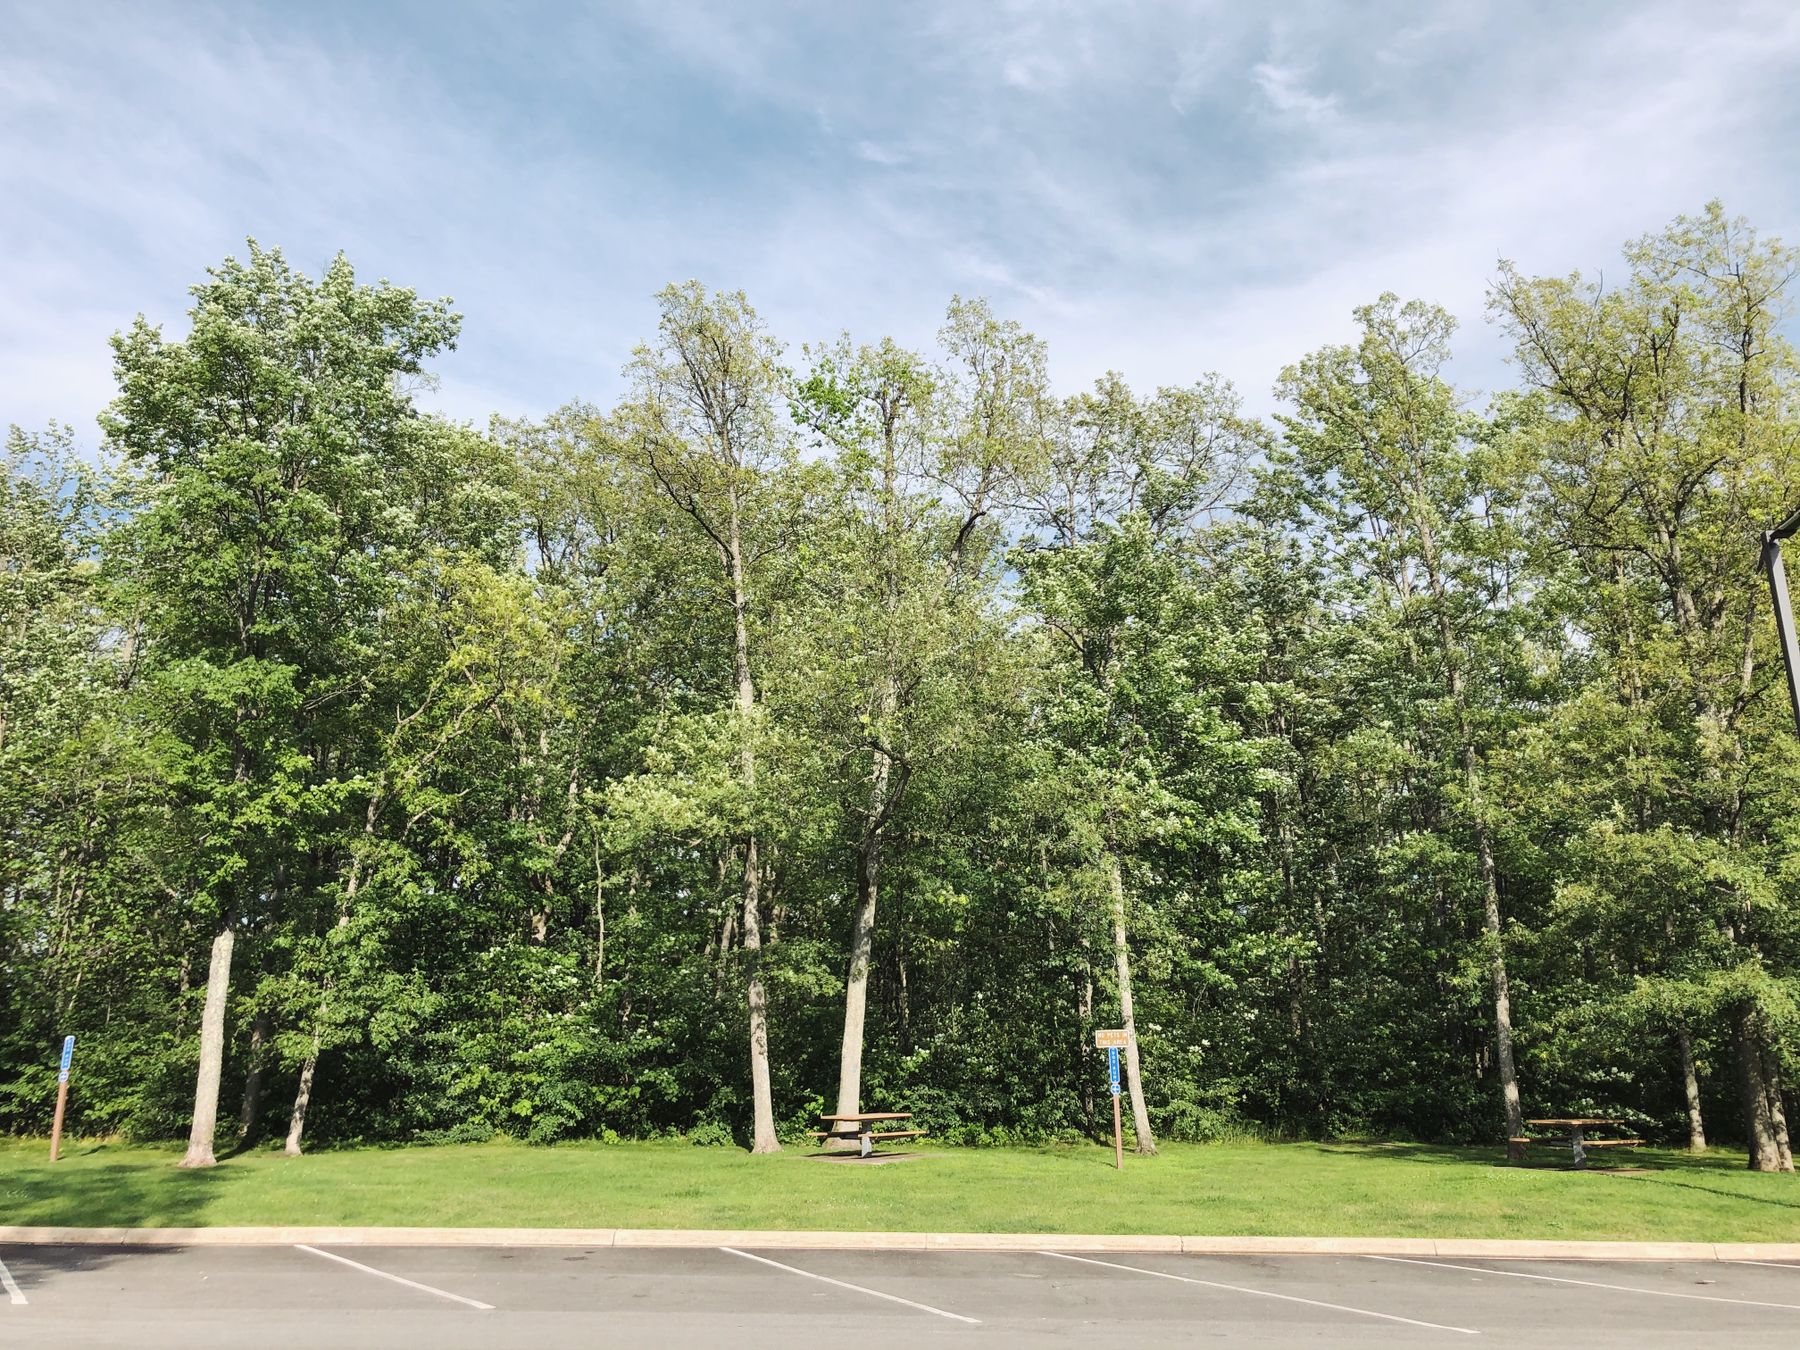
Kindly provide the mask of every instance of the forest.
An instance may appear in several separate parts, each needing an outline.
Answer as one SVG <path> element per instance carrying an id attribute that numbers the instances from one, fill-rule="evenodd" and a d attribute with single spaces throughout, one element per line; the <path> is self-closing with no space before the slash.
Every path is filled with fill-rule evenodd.
<path id="1" fill-rule="evenodd" d="M 1793 1170 L 1787 1120 L 1800 1059 L 1800 760 L 1759 553 L 1760 534 L 1800 505 L 1800 366 L 1786 336 L 1800 255 L 1712 203 L 1569 277 L 1494 268 L 1486 320 L 1510 347 L 1512 387 L 1474 392 L 1451 383 L 1456 321 L 1433 303 L 1383 294 L 1356 311 L 1353 341 L 1293 355 L 1262 418 L 1219 376 L 1146 392 L 1115 372 L 1070 396 L 1053 384 L 1045 344 L 979 299 L 952 299 L 929 351 L 862 334 L 785 342 L 739 293 L 670 285 L 612 407 L 575 400 L 540 421 L 454 422 L 421 407 L 460 334 L 452 302 L 360 279 L 342 256 L 312 276 L 257 243 L 203 273 L 180 335 L 141 320 L 111 339 L 117 390 L 93 438 L 62 425 L 10 431 L 0 501 L 0 1131 L 48 1130 L 62 1037 L 76 1036 L 71 1131 L 188 1143 L 184 1165 L 205 1167 L 234 1147 L 672 1136 L 763 1151 L 795 1146 L 823 1110 L 906 1109 L 941 1142 L 991 1145 L 1106 1136 L 1112 1111 L 1094 1029 L 1125 1026 L 1128 1139 L 1358 1138 L 1497 1143 L 1534 1115 L 1616 1115 L 1662 1144 L 1734 1143 L 1759 1171 Z"/>

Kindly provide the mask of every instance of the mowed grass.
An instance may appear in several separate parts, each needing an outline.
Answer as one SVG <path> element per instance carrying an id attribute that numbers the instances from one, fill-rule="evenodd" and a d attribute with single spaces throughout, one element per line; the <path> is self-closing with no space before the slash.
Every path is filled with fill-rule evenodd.
<path id="1" fill-rule="evenodd" d="M 818 1160 L 797 1148 L 772 1158 L 670 1142 L 534 1147 L 511 1143 L 323 1151 L 293 1160 L 265 1150 L 233 1157 L 204 1172 L 180 1171 L 176 1148 L 75 1141 L 52 1167 L 44 1140 L 0 1141 L 0 1224 L 99 1226 L 338 1225 L 791 1229 L 1220 1235 L 1344 1235 L 1718 1241 L 1800 1240 L 1800 1178 L 1750 1174 L 1737 1154 L 1639 1151 L 1633 1173 L 1499 1165 L 1496 1150 L 1412 1145 L 1310 1144 L 1170 1145 L 1155 1159 L 1127 1157 L 1124 1173 L 1114 1173 L 1110 1149 L 1086 1146 L 1007 1149 L 924 1148 L 917 1159 L 875 1167 Z"/>

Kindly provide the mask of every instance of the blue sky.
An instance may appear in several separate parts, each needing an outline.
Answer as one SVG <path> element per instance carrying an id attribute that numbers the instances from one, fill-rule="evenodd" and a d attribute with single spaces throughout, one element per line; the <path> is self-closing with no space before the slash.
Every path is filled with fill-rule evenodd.
<path id="1" fill-rule="evenodd" d="M 980 294 L 1048 339 L 1057 385 L 1071 391 L 1112 367 L 1145 389 L 1219 370 L 1261 411 L 1281 364 L 1350 333 L 1349 308 L 1388 289 L 1445 303 L 1464 320 L 1457 377 L 1473 389 L 1505 380 L 1501 340 L 1483 320 L 1483 289 L 1501 255 L 1537 272 L 1618 268 L 1617 245 L 1717 196 L 1769 233 L 1800 239 L 1800 4 L 1566 2 L 1334 3 L 743 3 L 495 4 L 55 4 L 0 0 L 0 425 L 72 421 L 86 438 L 111 389 L 107 336 L 140 311 L 180 332 L 187 287 L 250 234 L 313 269 L 341 248 L 361 271 L 455 298 L 467 321 L 432 401 L 455 416 L 542 414 L 570 397 L 611 400 L 632 345 L 654 327 L 654 291 L 677 278 L 743 289 L 792 347 L 839 332 L 928 344 L 951 294 Z"/>

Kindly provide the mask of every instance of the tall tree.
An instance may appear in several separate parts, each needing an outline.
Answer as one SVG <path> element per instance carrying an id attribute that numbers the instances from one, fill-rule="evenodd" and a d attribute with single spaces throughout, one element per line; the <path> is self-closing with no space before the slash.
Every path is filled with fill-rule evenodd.
<path id="1" fill-rule="evenodd" d="M 856 348 L 846 339 L 820 350 L 796 400 L 796 412 L 836 453 L 842 551 L 827 572 L 837 580 L 818 595 L 821 612 L 810 628 L 828 640 L 818 665 L 846 680 L 845 704 L 857 713 L 834 733 L 852 761 L 868 758 L 867 797 L 855 805 L 854 886 L 836 1105 L 838 1115 L 861 1111 L 868 993 L 882 876 L 895 823 L 913 778 L 956 736 L 959 709 L 971 705 L 978 661 L 991 657 L 996 629 L 983 578 L 995 559 L 996 528 L 982 528 L 998 506 L 1010 503 L 1040 455 L 1041 410 L 1046 398 L 1041 344 L 1017 325 L 997 320 L 984 304 L 953 303 L 940 338 L 949 359 L 943 370 L 890 342 Z"/>
<path id="2" fill-rule="evenodd" d="M 418 424 L 400 382 L 454 340 L 459 322 L 445 301 L 423 302 L 407 289 L 359 284 L 341 256 L 315 282 L 252 241 L 246 260 L 228 259 L 195 289 L 189 335 L 175 342 L 142 318 L 113 341 L 119 394 L 102 421 L 111 444 L 151 475 L 149 501 L 130 524 L 128 550 L 155 679 L 186 753 L 178 773 L 185 804 L 204 834 L 192 901 L 212 932 L 188 1150 L 182 1166 L 211 1166 L 234 943 L 243 921 L 283 902 L 277 865 L 313 825 L 326 766 L 316 762 L 306 729 L 353 689 L 359 622 L 380 597 L 378 553 L 392 524 L 381 489 L 387 471 L 409 453 Z"/>
<path id="3" fill-rule="evenodd" d="M 1504 703 L 1504 630 L 1522 561 L 1513 519 L 1519 496 L 1519 484 L 1506 482 L 1493 457 L 1483 453 L 1477 427 L 1441 374 L 1455 324 L 1445 310 L 1388 295 L 1356 312 L 1363 333 L 1357 345 L 1324 348 L 1282 374 L 1279 390 L 1297 410 L 1281 418 L 1288 442 L 1359 561 L 1382 583 L 1422 682 L 1441 702 L 1445 746 L 1460 780 L 1459 812 L 1473 841 L 1491 988 L 1495 1058 L 1509 1136 L 1522 1135 L 1524 1126 L 1515 1057 L 1493 804 L 1485 780 L 1484 761 L 1496 731 L 1484 710 Z"/>
<path id="4" fill-rule="evenodd" d="M 1206 638 L 1198 631 L 1190 533 L 1197 521 L 1226 502 L 1255 437 L 1228 385 L 1212 380 L 1187 389 L 1165 389 L 1141 405 L 1118 375 L 1110 374 L 1062 409 L 1042 473 L 1033 485 L 1033 522 L 1049 533 L 1018 552 L 1027 601 L 1068 663 L 1049 716 L 1061 735 L 1059 758 L 1072 777 L 1068 820 L 1086 864 L 1103 888 L 1121 1022 L 1127 1034 L 1125 1066 L 1138 1153 L 1157 1151 L 1142 1074 L 1132 968 L 1127 876 L 1134 855 L 1200 804 L 1180 792 L 1181 767 L 1211 735 L 1232 736 L 1204 710 L 1208 692 L 1198 677 Z"/>
<path id="5" fill-rule="evenodd" d="M 756 791 L 758 700 L 753 657 L 758 570 L 785 541 L 766 516 L 768 476 L 790 458 L 791 445 L 778 402 L 788 386 L 779 348 L 741 292 L 710 294 L 696 282 L 661 291 L 657 346 L 640 346 L 630 367 L 635 397 L 626 414 L 628 444 L 675 508 L 703 534 L 717 554 L 720 597 L 731 615 L 731 667 L 737 725 L 739 774 L 747 797 Z M 764 864 L 755 830 L 747 827 L 738 842 L 742 861 L 741 939 L 746 958 L 746 994 L 753 1107 L 753 1153 L 779 1152 L 772 1103 L 767 997 L 761 964 Z"/>
<path id="6" fill-rule="evenodd" d="M 1772 686 L 1779 685 L 1764 586 L 1756 573 L 1757 533 L 1789 512 L 1800 487 L 1795 352 L 1782 336 L 1800 252 L 1758 235 L 1715 204 L 1627 247 L 1628 277 L 1613 289 L 1580 277 L 1532 279 L 1504 264 L 1493 289 L 1492 306 L 1516 344 L 1517 362 L 1543 404 L 1544 522 L 1574 557 L 1583 582 L 1580 620 L 1611 656 L 1633 769 L 1611 792 L 1634 848 L 1694 863 L 1696 875 L 1656 889 L 1660 897 L 1692 896 L 1718 941 L 1684 944 L 1689 955 L 1710 951 L 1710 988 L 1728 1020 L 1739 1063 L 1740 1098 L 1752 1169 L 1790 1172 L 1793 1164 L 1782 1097 L 1778 1026 L 1791 1002 L 1792 906 L 1775 880 L 1787 848 L 1781 760 L 1793 746 Z M 1687 916 L 1668 912 L 1676 931 L 1692 930 Z"/>

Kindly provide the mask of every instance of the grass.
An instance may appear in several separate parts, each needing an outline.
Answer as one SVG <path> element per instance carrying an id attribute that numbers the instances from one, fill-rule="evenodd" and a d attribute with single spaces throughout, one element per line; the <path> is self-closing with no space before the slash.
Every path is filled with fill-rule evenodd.
<path id="1" fill-rule="evenodd" d="M 76 1141 L 53 1168 L 43 1140 L 0 1140 L 0 1223 L 93 1226 L 328 1225 L 758 1228 L 923 1231 L 1420 1236 L 1719 1241 L 1792 1240 L 1800 1236 L 1800 1178 L 1749 1174 L 1738 1155 L 1639 1150 L 1640 1172 L 1586 1172 L 1497 1165 L 1495 1150 L 1416 1145 L 1298 1144 L 1170 1145 L 1155 1159 L 1127 1158 L 1123 1174 L 1114 1173 L 1110 1149 L 1067 1145 L 1034 1149 L 923 1149 L 919 1160 L 872 1168 L 813 1160 L 795 1148 L 775 1158 L 669 1142 L 531 1147 L 513 1143 L 327 1151 L 292 1160 L 268 1150 L 243 1154 L 197 1174 L 176 1169 L 177 1148 Z"/>

